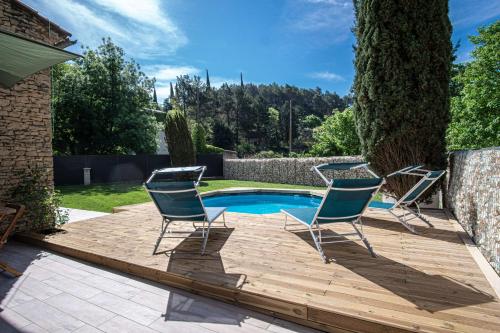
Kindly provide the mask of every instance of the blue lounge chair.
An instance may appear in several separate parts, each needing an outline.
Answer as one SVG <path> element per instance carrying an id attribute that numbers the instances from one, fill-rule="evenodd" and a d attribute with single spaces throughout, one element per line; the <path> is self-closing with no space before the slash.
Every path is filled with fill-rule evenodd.
<path id="1" fill-rule="evenodd" d="M 186 238 L 186 234 L 191 238 L 198 238 L 203 239 L 201 250 L 201 254 L 204 255 L 210 228 L 215 219 L 222 215 L 224 224 L 227 229 L 224 213 L 226 209 L 225 207 L 204 207 L 202 199 L 197 189 L 197 186 L 205 170 L 205 167 L 186 167 L 184 168 L 168 168 L 159 170 L 155 170 L 151 176 L 144 185 L 160 213 L 163 218 L 160 236 L 158 238 L 154 249 L 153 254 L 157 253 L 158 246 L 163 238 Z M 184 231 L 167 231 L 169 225 L 174 221 L 191 222 L 194 230 Z M 196 223 L 201 223 L 201 232 L 199 228 Z M 184 236 L 176 236 L 173 234 L 184 234 Z"/>
<path id="2" fill-rule="evenodd" d="M 378 178 L 379 176 L 369 168 L 369 163 L 363 162 L 345 162 L 343 163 L 326 163 L 311 167 L 311 171 L 315 171 L 323 180 L 326 184 L 328 186 L 330 182 L 332 177 L 328 178 L 325 174 L 325 172 L 329 171 L 333 172 L 351 171 L 358 169 L 362 169 L 373 176 L 373 177 Z"/>
<path id="3" fill-rule="evenodd" d="M 326 263 L 327 259 L 324 253 L 321 245 L 331 243 L 350 241 L 350 239 L 328 240 L 345 236 L 357 235 L 361 241 L 363 241 L 373 257 L 376 256 L 370 244 L 363 233 L 361 218 L 370 201 L 384 183 L 383 178 L 373 178 L 371 179 L 335 179 L 330 182 L 328 187 L 318 208 L 308 208 L 286 209 L 281 210 L 285 215 L 285 231 L 287 227 L 288 217 L 292 218 L 304 225 L 308 228 L 317 249 L 323 261 Z M 319 225 L 344 222 L 351 224 L 356 232 L 329 236 L 323 235 Z"/>
<path id="4" fill-rule="evenodd" d="M 421 212 L 417 201 L 420 196 L 447 172 L 444 170 L 433 171 L 422 169 L 422 166 L 410 166 L 394 172 L 386 177 L 390 177 L 398 175 L 409 175 L 421 177 L 421 179 L 404 195 L 400 199 L 393 203 L 383 202 L 378 202 L 374 201 L 370 203 L 369 208 L 372 209 L 381 209 L 389 212 L 397 218 L 399 222 L 411 232 L 413 233 L 417 233 L 414 227 L 410 224 L 408 222 L 413 219 L 418 218 L 431 227 L 434 227 Z M 403 211 L 403 215 L 398 215 L 393 211 L 398 208 Z M 416 210 L 409 207 L 415 204 Z"/>

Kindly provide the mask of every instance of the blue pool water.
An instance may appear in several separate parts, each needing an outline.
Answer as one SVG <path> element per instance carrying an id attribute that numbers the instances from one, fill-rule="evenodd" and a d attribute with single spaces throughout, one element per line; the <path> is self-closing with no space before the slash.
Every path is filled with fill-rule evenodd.
<path id="1" fill-rule="evenodd" d="M 206 207 L 228 207 L 227 211 L 232 212 L 256 214 L 265 214 L 276 213 L 285 208 L 315 208 L 319 206 L 321 198 L 315 196 L 294 194 L 272 193 L 243 193 L 239 194 L 222 194 L 203 198 L 203 202 Z"/>

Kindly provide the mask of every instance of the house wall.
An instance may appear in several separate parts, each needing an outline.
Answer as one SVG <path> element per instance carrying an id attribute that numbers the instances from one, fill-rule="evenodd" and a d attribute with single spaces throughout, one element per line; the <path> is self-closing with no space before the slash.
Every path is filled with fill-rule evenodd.
<path id="1" fill-rule="evenodd" d="M 31 76 L 17 84 L 11 89 L 0 88 L 0 201 L 9 201 L 8 193 L 20 182 L 18 174 L 29 167 L 40 167 L 47 171 L 45 182 L 48 187 L 53 187 L 53 175 L 50 94 L 51 89 L 50 70 L 48 69 Z M 49 33 L 49 23 L 34 12 L 18 2 L 9 0 L 0 0 L 0 28 L 33 39 L 52 45 L 66 38 L 68 35 L 54 27 Z M 28 222 L 22 221 L 18 226 L 18 230 L 28 228 Z M 6 224 L 0 224 L 0 229 L 5 228 Z"/>
<path id="2" fill-rule="evenodd" d="M 445 200 L 446 205 L 455 216 L 457 220 L 476 243 L 485 257 L 500 275 L 500 147 L 479 150 L 457 151 L 450 154 Z"/>

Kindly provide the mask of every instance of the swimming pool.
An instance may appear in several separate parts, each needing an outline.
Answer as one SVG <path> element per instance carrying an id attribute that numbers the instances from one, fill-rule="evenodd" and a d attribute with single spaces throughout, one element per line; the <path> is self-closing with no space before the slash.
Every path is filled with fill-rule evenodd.
<path id="1" fill-rule="evenodd" d="M 280 212 L 280 209 L 291 208 L 314 208 L 318 207 L 321 201 L 320 197 L 304 194 L 282 193 L 254 193 L 217 194 L 212 196 L 204 197 L 203 202 L 206 207 L 228 207 L 227 212 L 233 212 L 255 214 L 267 214 Z"/>

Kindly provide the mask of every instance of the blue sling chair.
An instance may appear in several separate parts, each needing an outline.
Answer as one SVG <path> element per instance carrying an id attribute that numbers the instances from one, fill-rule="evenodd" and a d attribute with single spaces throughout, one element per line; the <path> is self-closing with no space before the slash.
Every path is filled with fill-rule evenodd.
<path id="1" fill-rule="evenodd" d="M 308 208 L 286 209 L 281 210 L 285 215 L 285 231 L 287 227 L 288 217 L 290 217 L 307 227 L 311 235 L 315 245 L 324 263 L 328 262 L 322 248 L 322 244 L 351 241 L 353 239 L 345 239 L 344 236 L 348 236 L 357 235 L 361 241 L 363 241 L 372 256 L 376 256 L 370 244 L 363 233 L 362 222 L 361 218 L 370 201 L 384 183 L 383 178 L 373 178 L 369 179 L 335 179 L 329 182 L 328 187 L 318 208 Z M 352 233 L 339 234 L 327 236 L 322 234 L 320 225 L 343 222 L 351 224 L 355 231 Z M 343 238 L 339 240 L 330 240 L 333 238 Z"/>
<path id="2" fill-rule="evenodd" d="M 400 175 L 409 175 L 416 176 L 421 178 L 410 190 L 394 203 L 382 202 L 378 202 L 374 201 L 370 203 L 369 208 L 372 209 L 379 209 L 387 211 L 397 218 L 399 222 L 411 232 L 416 234 L 417 233 L 414 227 L 408 223 L 411 220 L 417 218 L 426 223 L 430 227 L 434 227 L 421 212 L 417 201 L 419 197 L 447 172 L 443 170 L 432 171 L 423 169 L 421 165 L 417 166 L 410 166 L 394 172 L 386 176 L 389 177 Z M 404 211 L 402 215 L 396 214 L 393 210 L 398 208 Z M 409 207 L 415 204 L 416 210 Z"/>
<path id="3" fill-rule="evenodd" d="M 197 188 L 206 167 L 202 166 L 195 167 L 169 168 L 154 171 L 151 176 L 144 185 L 160 213 L 162 217 L 162 222 L 161 231 L 154 248 L 153 254 L 155 255 L 162 239 L 167 238 L 186 238 L 186 234 L 191 238 L 196 238 L 203 239 L 201 247 L 201 254 L 204 255 L 210 229 L 213 222 L 222 214 L 224 226 L 227 228 L 224 214 L 226 207 L 205 207 Z M 192 223 L 194 230 L 182 230 L 177 231 L 167 230 L 173 221 L 185 223 Z M 184 234 L 184 236 L 175 236 L 175 234 Z M 196 223 L 201 224 L 201 231 L 199 224 L 197 227 Z"/>

